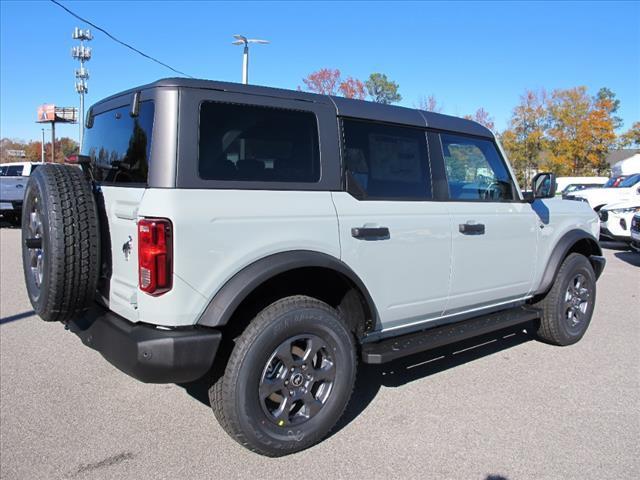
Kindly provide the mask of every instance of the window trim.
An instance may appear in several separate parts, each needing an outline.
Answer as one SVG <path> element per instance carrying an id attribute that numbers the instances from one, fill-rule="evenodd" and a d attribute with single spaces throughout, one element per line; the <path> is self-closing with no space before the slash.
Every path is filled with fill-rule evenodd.
<path id="1" fill-rule="evenodd" d="M 294 186 L 305 185 L 314 186 L 322 183 L 323 173 L 322 151 L 321 144 L 321 129 L 317 113 L 311 110 L 297 109 L 265 105 L 261 105 L 254 103 L 246 103 L 209 99 L 205 99 L 198 102 L 197 116 L 196 175 L 198 180 L 202 182 L 215 182 L 216 185 L 211 188 L 219 188 L 251 190 L 300 190 L 297 188 L 278 188 L 273 186 L 284 184 Z M 261 180 L 227 180 L 221 179 L 203 178 L 200 173 L 200 142 L 202 111 L 202 106 L 206 103 L 212 103 L 226 105 L 234 105 L 242 107 L 250 107 L 301 113 L 312 115 L 316 129 L 316 139 L 317 165 L 317 180 L 309 182 L 295 181 L 288 182 L 280 180 L 273 181 Z M 257 184 L 268 188 L 252 188 L 247 185 Z M 231 184 L 228 187 L 220 186 L 218 184 Z"/>
<path id="2" fill-rule="evenodd" d="M 431 202 L 438 201 L 436 193 L 434 189 L 433 174 L 433 170 L 430 151 L 430 146 L 427 129 L 419 126 L 380 121 L 346 116 L 338 116 L 340 138 L 341 169 L 343 181 L 343 190 L 359 201 L 375 202 L 376 201 L 390 201 L 399 202 L 403 201 L 412 202 Z M 426 180 L 430 186 L 430 198 L 418 197 L 369 197 L 366 191 L 358 184 L 354 186 L 350 184 L 350 178 L 352 178 L 347 169 L 346 162 L 346 141 L 344 124 L 345 120 L 397 128 L 403 128 L 420 131 L 424 136 L 424 140 L 425 152 L 427 156 L 426 161 L 429 175 Z"/>
<path id="3" fill-rule="evenodd" d="M 434 130 L 439 144 L 437 150 L 439 156 L 439 160 L 442 166 L 442 172 L 447 188 L 442 192 L 440 192 L 443 197 L 442 201 L 461 203 L 478 203 L 487 204 L 494 203 L 498 204 L 513 203 L 527 203 L 526 200 L 520 199 L 511 171 L 498 146 L 495 140 L 487 138 L 453 131 L 439 130 Z M 493 145 L 500 161 L 508 176 L 513 199 L 495 200 L 467 199 L 451 198 L 443 148 L 443 142 L 441 138 L 442 134 L 469 138 L 475 140 L 488 142 Z"/>

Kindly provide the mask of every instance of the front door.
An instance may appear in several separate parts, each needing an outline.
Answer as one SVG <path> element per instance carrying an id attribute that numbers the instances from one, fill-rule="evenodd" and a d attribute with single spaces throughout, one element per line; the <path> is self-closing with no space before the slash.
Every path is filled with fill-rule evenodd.
<path id="1" fill-rule="evenodd" d="M 449 199 L 446 203 L 451 216 L 452 244 L 452 271 L 451 290 L 445 314 L 449 315 L 506 303 L 526 297 L 531 287 L 537 253 L 537 232 L 539 221 L 530 204 L 520 200 L 511 175 L 492 140 L 441 133 L 440 138 L 448 185 Z"/>

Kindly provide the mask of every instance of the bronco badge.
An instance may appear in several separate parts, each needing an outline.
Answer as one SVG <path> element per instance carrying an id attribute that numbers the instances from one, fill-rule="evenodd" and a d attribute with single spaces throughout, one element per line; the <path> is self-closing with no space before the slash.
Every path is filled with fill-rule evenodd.
<path id="1" fill-rule="evenodd" d="M 133 237 L 129 236 L 127 241 L 123 244 L 122 249 L 122 251 L 124 255 L 126 261 L 128 261 L 131 253 L 132 243 L 132 238 Z"/>

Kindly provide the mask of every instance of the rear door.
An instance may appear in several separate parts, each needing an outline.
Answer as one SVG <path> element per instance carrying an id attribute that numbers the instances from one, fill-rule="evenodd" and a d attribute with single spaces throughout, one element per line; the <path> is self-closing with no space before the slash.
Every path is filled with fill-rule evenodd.
<path id="1" fill-rule="evenodd" d="M 348 183 L 346 192 L 333 192 L 333 200 L 338 213 L 342 258 L 365 283 L 377 307 L 381 322 L 378 328 L 389 330 L 424 322 L 441 316 L 446 304 L 450 279 L 451 235 L 449 217 L 443 205 L 433 201 L 430 169 L 425 129 L 345 119 L 342 123 L 344 143 L 343 155 Z"/>
<path id="2" fill-rule="evenodd" d="M 103 301 L 113 311 L 132 321 L 137 320 L 137 288 L 138 282 L 137 249 L 137 219 L 138 209 L 147 185 L 151 153 L 155 106 L 153 100 L 141 100 L 137 116 L 131 116 L 130 96 L 94 108 L 91 127 L 85 133 L 82 154 L 90 156 L 97 187 L 97 195 L 101 224 L 102 260 L 102 273 L 99 289 Z"/>
<path id="3" fill-rule="evenodd" d="M 520 200 L 510 173 L 494 142 L 490 139 L 443 133 L 439 135 L 441 143 L 438 154 L 442 153 L 448 187 L 448 200 L 446 204 L 451 216 L 452 246 L 452 276 L 451 291 L 445 314 L 449 315 L 507 303 L 524 298 L 530 292 L 536 262 L 538 229 L 541 221 L 528 203 Z"/>

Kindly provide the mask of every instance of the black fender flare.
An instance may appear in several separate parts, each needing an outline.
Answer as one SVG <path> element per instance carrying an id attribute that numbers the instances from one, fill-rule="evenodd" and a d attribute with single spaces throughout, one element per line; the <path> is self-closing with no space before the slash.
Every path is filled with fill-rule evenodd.
<path id="1" fill-rule="evenodd" d="M 300 250 L 294 250 L 271 255 L 258 260 L 248 265 L 238 272 L 225 283 L 212 298 L 197 322 L 198 325 L 209 327 L 220 327 L 226 325 L 238 307 L 254 290 L 265 282 L 279 274 L 300 268 L 311 267 L 319 267 L 329 269 L 341 274 L 351 281 L 363 296 L 373 320 L 377 324 L 378 317 L 377 310 L 370 294 L 362 281 L 353 270 L 340 260 L 330 255 L 314 251 Z"/>
<path id="2" fill-rule="evenodd" d="M 602 255 L 602 251 L 597 239 L 593 235 L 583 230 L 575 229 L 569 231 L 562 236 L 556 244 L 551 254 L 544 271 L 539 286 L 535 292 L 536 295 L 546 293 L 551 287 L 558 271 L 563 261 L 576 243 L 583 241 L 587 242 L 589 250 L 587 256 L 594 269 L 597 279 L 600 275 L 605 265 L 605 260 Z"/>

